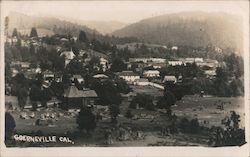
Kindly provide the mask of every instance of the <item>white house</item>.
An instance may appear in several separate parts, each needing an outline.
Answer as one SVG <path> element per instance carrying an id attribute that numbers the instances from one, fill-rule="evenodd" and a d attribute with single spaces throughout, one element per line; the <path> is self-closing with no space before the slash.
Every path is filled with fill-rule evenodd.
<path id="1" fill-rule="evenodd" d="M 47 70 L 43 72 L 43 78 L 46 80 L 50 81 L 54 79 L 55 78 L 55 74 L 51 71 Z"/>
<path id="2" fill-rule="evenodd" d="M 147 77 L 159 77 L 160 76 L 160 72 L 157 70 L 145 70 L 143 73 L 144 76 Z"/>
<path id="3" fill-rule="evenodd" d="M 175 76 L 171 75 L 166 75 L 165 77 L 164 75 L 163 83 L 168 82 L 176 83 L 177 82 L 177 78 Z"/>
<path id="4" fill-rule="evenodd" d="M 69 65 L 69 63 L 75 56 L 75 55 L 72 50 L 72 49 L 69 51 L 65 51 L 60 54 L 60 56 L 64 56 L 65 60 L 65 67 L 68 63 Z"/>
<path id="5" fill-rule="evenodd" d="M 186 64 L 182 61 L 175 60 L 177 61 L 168 61 L 168 64 L 172 66 L 180 65 L 184 65 Z"/>
<path id="6" fill-rule="evenodd" d="M 105 78 L 103 79 L 108 78 L 109 78 L 107 75 L 103 74 L 97 74 L 93 76 L 93 78 L 97 78 L 97 79 L 101 78 Z"/>
<path id="7" fill-rule="evenodd" d="M 196 63 L 201 62 L 203 62 L 203 58 L 195 58 L 194 60 Z"/>
<path id="8" fill-rule="evenodd" d="M 212 77 L 216 76 L 216 70 L 205 70 L 204 73 L 207 77 Z"/>
<path id="9" fill-rule="evenodd" d="M 71 81 L 75 81 L 73 80 L 75 79 L 80 83 L 84 82 L 84 80 L 82 76 L 80 75 L 74 75 L 71 77 Z"/>
<path id="10" fill-rule="evenodd" d="M 132 71 L 123 71 L 118 73 L 119 78 L 121 78 L 127 81 L 128 82 L 132 83 L 136 81 L 134 80 L 140 79 L 140 76 Z"/>
<path id="11" fill-rule="evenodd" d="M 149 85 L 149 83 L 148 79 L 142 78 L 140 79 L 135 80 L 135 83 L 133 84 L 140 86 L 144 86 Z"/>
<path id="12" fill-rule="evenodd" d="M 105 71 L 108 69 L 108 60 L 102 57 L 100 59 L 100 65 L 102 66 L 102 70 Z"/>
<path id="13" fill-rule="evenodd" d="M 11 67 L 19 66 L 20 67 L 23 69 L 31 68 L 30 67 L 30 63 L 28 62 L 14 61 L 11 62 Z"/>
<path id="14" fill-rule="evenodd" d="M 172 46 L 171 50 L 176 50 L 174 51 L 178 50 L 178 47 L 177 46 Z"/>
<path id="15" fill-rule="evenodd" d="M 160 63 L 165 63 L 166 61 L 166 59 L 162 58 L 129 58 L 129 62 L 141 62 L 145 63 L 149 62 Z"/>

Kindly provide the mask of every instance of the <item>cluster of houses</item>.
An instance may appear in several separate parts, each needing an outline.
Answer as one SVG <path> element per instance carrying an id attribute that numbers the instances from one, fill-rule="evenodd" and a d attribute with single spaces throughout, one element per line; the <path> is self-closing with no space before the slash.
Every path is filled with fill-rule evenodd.
<path id="1" fill-rule="evenodd" d="M 216 60 L 199 58 L 181 58 L 174 60 L 167 60 L 163 58 L 130 58 L 128 63 L 127 61 L 128 68 L 129 71 L 124 71 L 117 73 L 118 77 L 119 77 L 125 80 L 130 84 L 143 85 L 147 85 L 149 84 L 149 80 L 160 78 L 160 69 L 167 66 L 186 66 L 189 64 L 195 64 L 200 67 L 206 67 L 204 71 L 204 74 L 209 78 L 214 78 L 216 74 L 216 68 L 221 66 L 223 65 Z M 177 77 L 172 75 L 166 75 L 159 81 L 157 82 L 161 83 L 170 82 L 177 83 L 181 83 L 182 81 L 182 77 L 181 75 Z M 133 65 L 136 65 L 135 71 L 132 67 Z M 146 67 L 151 67 L 150 70 L 144 70 L 148 68 Z"/>
<path id="2" fill-rule="evenodd" d="M 142 86 L 150 85 L 159 88 L 164 89 L 163 84 L 164 82 L 181 83 L 182 81 L 182 77 L 181 75 L 177 77 L 172 75 L 167 75 L 160 78 L 160 69 L 167 66 L 175 66 L 191 64 L 195 63 L 198 67 L 209 67 L 203 72 L 209 77 L 213 77 L 217 74 L 215 73 L 216 67 L 222 66 L 219 62 L 215 60 L 199 58 L 180 58 L 173 60 L 169 60 L 162 58 L 156 58 L 151 57 L 147 58 L 130 58 L 128 62 L 124 62 L 127 64 L 127 69 L 128 70 L 116 73 L 116 76 L 125 80 L 129 84 L 137 85 Z M 88 104 L 93 104 L 94 100 L 97 99 L 97 94 L 92 90 L 86 88 L 82 89 L 78 89 L 73 83 L 76 79 L 80 84 L 84 84 L 84 78 L 80 75 L 71 75 L 70 79 L 72 83 L 68 89 L 65 89 L 63 96 L 64 98 L 64 108 L 69 108 L 73 106 L 77 107 L 81 104 L 87 105 Z M 31 79 L 35 79 L 37 74 L 42 74 L 44 80 L 43 84 L 43 88 L 49 88 L 52 82 L 53 81 L 62 82 L 62 73 L 58 72 L 53 72 L 49 70 L 42 71 L 40 67 L 32 68 L 30 62 L 12 61 L 10 65 L 13 77 L 20 72 L 24 74 L 26 78 Z M 109 57 L 102 53 L 89 49 L 87 50 L 80 50 L 77 58 L 83 65 L 89 63 L 93 57 L 97 57 L 99 62 L 97 65 L 93 65 L 96 70 L 104 72 L 111 68 L 112 63 L 109 63 Z M 76 58 L 76 56 L 72 49 L 68 50 L 63 50 L 58 44 L 57 51 L 60 52 L 60 57 L 64 57 L 65 67 L 74 59 Z M 29 47 L 31 43 L 35 48 L 42 45 L 41 39 L 27 38 L 29 39 L 20 39 L 21 43 L 21 46 Z M 102 73 L 99 74 L 95 75 L 94 74 L 93 78 L 103 80 L 109 79 L 110 78 Z M 5 41 L 14 44 L 18 42 L 17 37 L 8 37 Z M 134 44 L 125 45 L 130 49 L 143 45 L 139 43 L 132 43 Z M 150 45 L 146 45 L 152 48 L 157 48 L 161 47 L 167 49 L 166 46 L 152 44 Z M 60 38 L 61 43 L 68 42 L 69 40 L 64 38 Z M 174 50 L 178 50 L 178 46 L 173 46 L 169 49 Z M 76 38 L 70 40 L 78 40 Z M 123 46 L 116 45 L 121 48 Z"/>

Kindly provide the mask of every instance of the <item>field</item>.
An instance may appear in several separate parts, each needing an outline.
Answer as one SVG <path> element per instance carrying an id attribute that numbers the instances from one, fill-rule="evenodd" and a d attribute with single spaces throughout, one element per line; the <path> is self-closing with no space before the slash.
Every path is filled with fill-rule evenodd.
<path id="1" fill-rule="evenodd" d="M 141 139 L 133 140 L 130 139 L 122 141 L 114 139 L 112 144 L 108 146 L 137 146 L 160 145 L 171 146 L 175 145 L 184 146 L 190 145 L 191 146 L 207 146 L 206 143 L 207 137 L 203 137 L 196 135 L 179 134 L 162 137 L 159 133 L 159 127 L 167 124 L 167 122 L 163 112 L 155 111 L 147 111 L 142 109 L 132 110 L 132 112 L 136 118 L 128 119 L 124 116 L 127 110 L 129 103 L 128 101 L 123 101 L 121 108 L 121 113 L 118 117 L 119 127 L 135 129 L 141 131 L 145 137 Z M 202 98 L 193 96 L 185 96 L 182 100 L 177 102 L 177 105 L 172 107 L 173 111 L 179 118 L 186 117 L 190 119 L 197 118 L 202 126 L 205 119 L 208 123 L 205 125 L 208 127 L 221 125 L 221 120 L 232 110 L 234 110 L 241 115 L 241 127 L 244 127 L 244 107 L 243 98 L 229 98 L 207 97 Z M 24 134 L 28 135 L 34 132 L 40 131 L 45 135 L 50 135 L 65 136 L 78 131 L 76 123 L 76 116 L 78 115 L 73 112 L 67 112 L 57 108 L 55 109 L 51 108 L 47 109 L 42 109 L 34 112 L 35 116 L 32 118 L 24 119 L 20 118 L 20 111 L 16 110 L 11 112 L 16 122 L 16 132 L 19 134 Z M 74 141 L 74 145 L 67 143 L 47 143 L 41 146 L 105 146 L 105 140 L 103 131 L 107 128 L 114 127 L 110 122 L 110 118 L 107 113 L 102 120 L 97 123 L 97 127 L 91 136 L 84 134 L 76 137 L 72 136 Z M 55 114 L 57 118 L 51 125 L 35 125 L 37 119 L 39 119 L 45 113 Z M 6 102 L 12 102 L 13 105 L 17 105 L 17 101 L 15 97 L 6 96 Z M 224 110 L 217 109 L 217 106 L 222 102 L 227 102 L 224 106 Z M 32 114 L 32 112 L 27 110 L 23 111 L 28 115 Z"/>
<path id="2" fill-rule="evenodd" d="M 174 112 L 177 116 L 184 117 L 193 118 L 197 118 L 199 119 L 201 125 L 204 120 L 209 121 L 208 126 L 210 127 L 214 125 L 215 126 L 221 126 L 221 120 L 227 116 L 230 115 L 230 111 L 234 111 L 238 114 L 240 115 L 241 119 L 240 126 L 243 127 L 245 122 L 244 117 L 245 116 L 244 111 L 245 113 L 244 106 L 244 99 L 242 98 L 236 98 L 232 97 L 228 98 L 220 97 L 203 97 L 203 98 L 195 96 L 185 96 L 182 100 L 177 102 L 177 105 L 172 108 Z M 223 110 L 217 108 L 221 103 L 225 102 L 224 106 Z"/>

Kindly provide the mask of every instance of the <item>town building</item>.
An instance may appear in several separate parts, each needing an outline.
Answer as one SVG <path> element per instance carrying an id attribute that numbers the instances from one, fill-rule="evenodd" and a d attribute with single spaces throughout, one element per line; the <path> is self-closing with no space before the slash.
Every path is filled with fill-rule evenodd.
<path id="1" fill-rule="evenodd" d="M 160 72 L 157 70 L 146 70 L 143 72 L 143 76 L 146 77 L 159 77 L 160 76 Z"/>
<path id="2" fill-rule="evenodd" d="M 84 83 L 84 78 L 80 75 L 73 75 L 71 78 L 72 83 L 75 79 L 80 83 Z"/>
<path id="3" fill-rule="evenodd" d="M 14 61 L 12 61 L 10 65 L 12 67 L 19 67 L 23 69 L 26 69 L 30 68 L 30 63 L 28 62 Z"/>
<path id="4" fill-rule="evenodd" d="M 205 74 L 207 78 L 214 78 L 216 75 L 216 70 L 205 70 L 204 73 Z"/>
<path id="5" fill-rule="evenodd" d="M 84 106 L 90 106 L 95 105 L 95 101 L 98 97 L 95 91 L 94 90 L 86 89 L 80 90 L 74 85 L 70 85 L 65 91 L 63 95 L 63 101 L 62 108 L 67 110 L 70 109 L 79 109 L 83 107 Z"/>
<path id="6" fill-rule="evenodd" d="M 97 74 L 92 77 L 98 79 L 109 78 L 107 75 L 103 74 Z"/>
<path id="7" fill-rule="evenodd" d="M 133 84 L 140 86 L 144 86 L 149 85 L 149 80 L 144 78 L 142 78 L 135 80 L 135 83 Z"/>
<path id="8" fill-rule="evenodd" d="M 178 50 L 178 46 L 173 46 L 172 45 L 171 50 L 177 51 Z"/>
<path id="9" fill-rule="evenodd" d="M 54 81 L 55 75 L 52 71 L 47 70 L 42 73 L 43 75 L 44 80 L 51 82 L 53 79 Z"/>
<path id="10" fill-rule="evenodd" d="M 168 61 L 168 65 L 175 66 L 180 65 L 184 65 L 186 64 L 182 61 L 176 60 L 172 60 L 174 61 Z"/>
<path id="11" fill-rule="evenodd" d="M 100 59 L 100 63 L 101 67 L 104 72 L 109 68 L 108 65 L 109 61 L 108 63 L 108 60 L 102 57 Z"/>
<path id="12" fill-rule="evenodd" d="M 117 74 L 119 78 L 121 78 L 130 83 L 134 83 L 136 81 L 134 80 L 140 79 L 140 76 L 132 71 L 121 71 L 123 72 L 118 72 Z"/>
<path id="13" fill-rule="evenodd" d="M 131 63 L 140 62 L 146 63 L 150 62 L 159 63 L 165 63 L 166 61 L 166 59 L 162 58 L 129 58 L 129 62 Z"/>
<path id="14" fill-rule="evenodd" d="M 177 82 L 177 78 L 175 76 L 171 75 L 166 75 L 165 77 L 164 75 L 163 83 L 164 83 L 168 82 L 175 83 Z"/>

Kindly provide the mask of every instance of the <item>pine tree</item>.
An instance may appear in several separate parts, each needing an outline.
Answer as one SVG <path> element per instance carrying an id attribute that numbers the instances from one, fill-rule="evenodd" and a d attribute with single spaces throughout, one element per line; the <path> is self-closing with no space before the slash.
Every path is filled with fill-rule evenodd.
<path id="1" fill-rule="evenodd" d="M 12 37 L 18 37 L 18 33 L 16 28 L 14 28 L 12 35 Z"/>
<path id="2" fill-rule="evenodd" d="M 32 27 L 30 35 L 30 37 L 38 37 L 37 31 L 35 27 Z"/>

